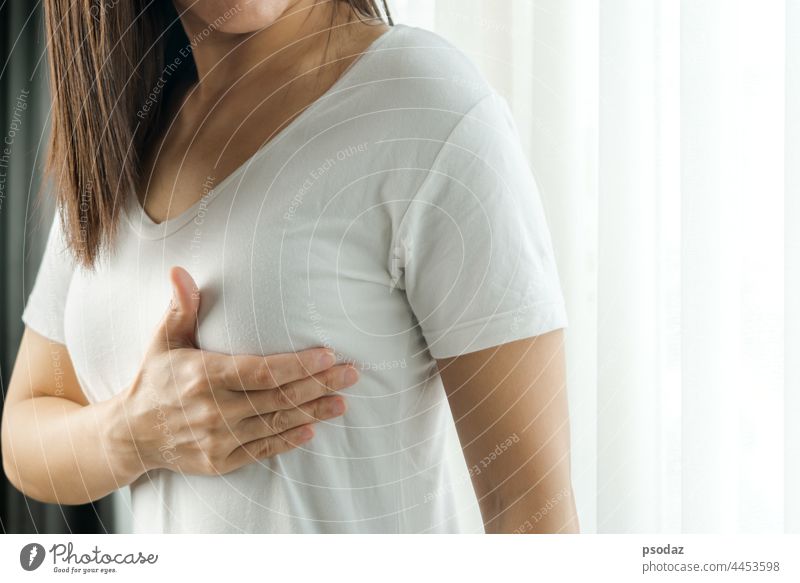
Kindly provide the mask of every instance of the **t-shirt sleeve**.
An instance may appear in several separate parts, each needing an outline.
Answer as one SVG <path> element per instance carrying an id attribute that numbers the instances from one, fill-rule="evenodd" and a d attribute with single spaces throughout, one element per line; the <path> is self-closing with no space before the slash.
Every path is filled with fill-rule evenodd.
<path id="1" fill-rule="evenodd" d="M 57 213 L 51 225 L 44 253 L 34 285 L 23 312 L 22 320 L 28 327 L 44 337 L 62 344 L 65 344 L 64 325 L 64 310 L 67 294 L 74 270 L 74 261 L 66 245 L 58 214 Z"/>
<path id="2" fill-rule="evenodd" d="M 516 126 L 505 100 L 494 92 L 483 99 L 464 115 L 443 145 L 426 179 L 409 204 L 400 224 L 394 247 L 395 263 L 399 266 L 398 285 L 402 285 L 433 357 L 444 358 L 472 352 L 566 327 L 567 317 L 548 228 L 536 181 L 522 150 Z"/>

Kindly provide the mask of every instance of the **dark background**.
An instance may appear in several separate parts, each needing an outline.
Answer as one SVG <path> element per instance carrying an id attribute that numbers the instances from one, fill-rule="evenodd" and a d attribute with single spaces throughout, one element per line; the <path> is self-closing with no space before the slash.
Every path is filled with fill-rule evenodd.
<path id="1" fill-rule="evenodd" d="M 36 274 L 54 208 L 46 188 L 41 192 L 41 173 L 45 152 L 49 107 L 47 83 L 46 41 L 41 20 L 41 4 L 30 0 L 0 0 L 0 389 L 4 398 L 23 330 L 23 324 L 20 317 Z M 8 482 L 3 474 L 0 484 L 0 530 L 4 533 L 80 533 L 113 532 L 112 501 L 109 497 L 90 505 L 66 506 L 43 504 L 25 497 Z M 27 107 L 20 111 L 19 104 L 23 97 Z M 15 108 L 19 117 L 12 126 Z"/>

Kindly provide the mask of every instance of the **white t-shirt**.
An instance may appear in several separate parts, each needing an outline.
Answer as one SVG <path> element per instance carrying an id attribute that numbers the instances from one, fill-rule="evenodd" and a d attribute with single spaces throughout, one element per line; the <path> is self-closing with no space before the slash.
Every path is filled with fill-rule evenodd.
<path id="1" fill-rule="evenodd" d="M 225 353 L 273 354 L 326 345 L 361 369 L 360 383 L 344 392 L 350 408 L 342 417 L 318 424 L 315 437 L 302 448 L 219 477 L 184 475 L 167 470 L 150 471 L 130 486 L 135 532 L 464 532 L 481 530 L 475 498 L 435 360 L 482 349 L 567 326 L 565 309 L 537 185 L 524 157 L 509 108 L 462 53 L 434 33 L 399 24 L 377 40 L 328 92 L 229 177 L 209 188 L 191 209 L 159 225 L 149 219 L 134 196 L 130 198 L 113 255 L 99 263 L 94 272 L 72 267 L 56 222 L 23 319 L 30 328 L 67 346 L 83 390 L 91 403 L 107 399 L 130 384 L 170 298 L 168 269 L 177 264 L 191 272 L 201 290 L 199 348 Z"/>

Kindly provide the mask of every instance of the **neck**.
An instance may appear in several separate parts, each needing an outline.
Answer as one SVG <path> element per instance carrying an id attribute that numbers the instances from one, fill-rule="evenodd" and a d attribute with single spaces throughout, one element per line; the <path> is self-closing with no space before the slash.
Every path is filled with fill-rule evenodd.
<path id="1" fill-rule="evenodd" d="M 182 25 L 192 45 L 192 50 L 198 74 L 198 81 L 193 94 L 201 101 L 215 101 L 231 87 L 255 70 L 284 74 L 299 70 L 317 58 L 330 30 L 334 2 L 324 2 L 317 4 L 317 0 L 296 0 L 269 26 L 258 31 L 241 34 L 226 33 L 215 30 L 214 26 L 200 21 L 189 12 L 181 15 Z"/>

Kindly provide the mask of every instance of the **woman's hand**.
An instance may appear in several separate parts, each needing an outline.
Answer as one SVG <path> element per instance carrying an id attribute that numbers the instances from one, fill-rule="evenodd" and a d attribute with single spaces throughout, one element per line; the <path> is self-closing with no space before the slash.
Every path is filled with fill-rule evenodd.
<path id="1" fill-rule="evenodd" d="M 294 353 L 265 356 L 232 356 L 199 350 L 195 343 L 199 292 L 191 276 L 182 268 L 173 268 L 170 275 L 173 286 L 173 297 L 169 308 L 153 339 L 133 384 L 116 398 L 117 424 L 108 431 L 107 443 L 112 455 L 124 456 L 131 472 L 165 468 L 190 474 L 222 475 L 256 461 L 286 452 L 312 439 L 314 422 L 337 417 L 345 412 L 344 398 L 331 394 L 356 383 L 358 372 L 350 365 L 335 366 L 335 356 L 327 349 L 315 349 Z"/>

